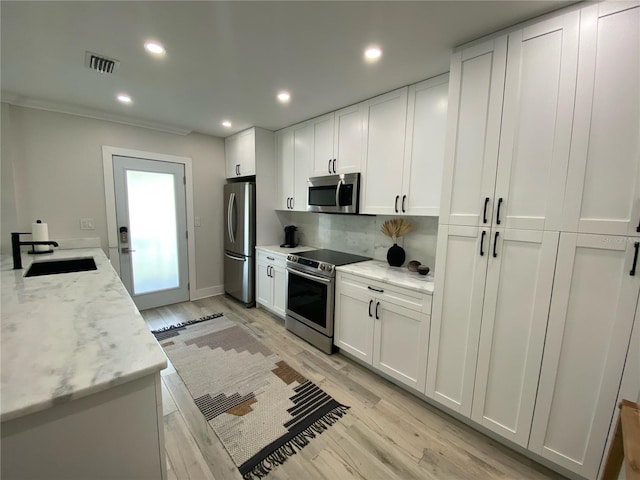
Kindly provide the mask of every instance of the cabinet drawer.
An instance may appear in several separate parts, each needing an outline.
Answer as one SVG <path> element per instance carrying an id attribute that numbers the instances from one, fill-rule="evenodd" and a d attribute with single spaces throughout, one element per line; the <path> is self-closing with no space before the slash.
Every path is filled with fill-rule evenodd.
<path id="1" fill-rule="evenodd" d="M 257 263 L 266 263 L 274 266 L 278 266 L 284 268 L 286 267 L 286 256 L 281 254 L 275 253 L 270 251 L 260 250 L 256 250 L 256 259 Z"/>
<path id="2" fill-rule="evenodd" d="M 347 284 L 355 288 L 360 288 L 367 291 L 372 296 L 376 297 L 382 301 L 392 303 L 396 305 L 416 311 L 429 314 L 431 313 L 431 296 L 420 292 L 396 286 L 354 275 L 338 272 L 338 285 Z"/>

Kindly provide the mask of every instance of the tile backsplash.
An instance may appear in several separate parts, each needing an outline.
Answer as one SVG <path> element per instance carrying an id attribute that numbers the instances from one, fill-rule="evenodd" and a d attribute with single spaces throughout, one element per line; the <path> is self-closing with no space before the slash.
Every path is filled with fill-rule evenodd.
<path id="1" fill-rule="evenodd" d="M 381 231 L 382 224 L 387 220 L 395 217 L 391 216 L 349 215 L 325 214 L 306 212 L 298 212 L 278 211 L 277 215 L 282 225 L 297 225 L 299 243 L 320 248 L 326 248 L 371 257 L 377 260 L 386 261 L 387 250 L 392 244 L 392 239 L 384 235 Z M 407 256 L 405 264 L 410 260 L 417 260 L 434 270 L 438 227 L 438 217 L 418 217 L 404 216 L 414 226 L 415 230 L 399 240 L 398 244 L 404 248 Z"/>

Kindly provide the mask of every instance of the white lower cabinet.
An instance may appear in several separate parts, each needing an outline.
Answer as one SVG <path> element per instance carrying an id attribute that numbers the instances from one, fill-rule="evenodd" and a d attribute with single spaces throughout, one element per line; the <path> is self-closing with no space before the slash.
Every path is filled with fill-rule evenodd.
<path id="1" fill-rule="evenodd" d="M 424 380 L 426 368 L 431 304 L 431 296 L 411 290 L 393 286 L 352 275 L 338 272 L 336 282 L 335 344 L 342 350 L 406 385 L 420 391 L 424 390 Z"/>
<path id="2" fill-rule="evenodd" d="M 561 233 L 549 320 L 534 416 L 528 448 L 539 455 L 578 474 L 591 479 L 596 478 L 603 454 L 620 384 L 640 290 L 640 272 L 635 272 L 638 245 L 633 238 L 587 234 Z"/>
<path id="3" fill-rule="evenodd" d="M 257 250 L 256 271 L 256 302 L 273 313 L 284 319 L 286 313 L 286 257 L 269 251 Z"/>

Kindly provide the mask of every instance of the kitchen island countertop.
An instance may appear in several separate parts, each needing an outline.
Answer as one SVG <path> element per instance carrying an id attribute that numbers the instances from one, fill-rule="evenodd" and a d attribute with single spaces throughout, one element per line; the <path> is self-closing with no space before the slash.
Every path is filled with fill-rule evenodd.
<path id="1" fill-rule="evenodd" d="M 375 260 L 370 260 L 336 267 L 336 271 L 357 275 L 362 277 L 396 286 L 405 288 L 432 295 L 434 288 L 434 276 L 430 273 L 424 276 L 416 272 L 410 272 L 405 266 L 401 267 L 395 267 L 389 266 L 386 262 Z"/>
<path id="2" fill-rule="evenodd" d="M 12 256 L 2 255 L 0 270 L 2 291 L 1 296 L 1 397 L 0 418 L 2 422 L 43 410 L 55 405 L 87 396 L 159 371 L 166 367 L 166 357 L 102 250 L 98 248 L 55 250 L 53 254 L 40 255 L 34 260 L 41 261 L 93 256 L 98 270 L 24 278 L 23 276 L 35 258 L 23 253 L 23 270 L 12 270 Z"/>

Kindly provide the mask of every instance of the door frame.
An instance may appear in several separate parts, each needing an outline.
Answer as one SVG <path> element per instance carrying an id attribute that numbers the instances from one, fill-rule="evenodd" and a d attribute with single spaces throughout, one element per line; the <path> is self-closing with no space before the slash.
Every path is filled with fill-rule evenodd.
<path id="1" fill-rule="evenodd" d="M 115 271 L 120 277 L 120 254 L 118 244 L 118 233 L 116 214 L 116 205 L 113 170 L 113 156 L 121 156 L 183 164 L 186 181 L 185 188 L 186 200 L 188 263 L 189 299 L 193 298 L 196 285 L 194 215 L 193 200 L 193 181 L 192 162 L 191 158 L 111 146 L 103 145 L 102 150 L 106 210 L 108 241 L 108 256 Z"/>

